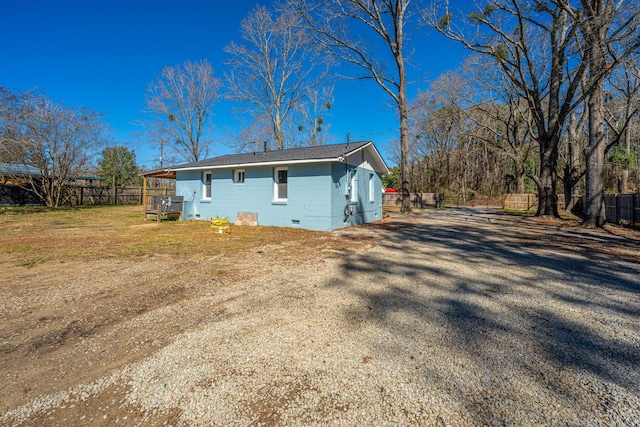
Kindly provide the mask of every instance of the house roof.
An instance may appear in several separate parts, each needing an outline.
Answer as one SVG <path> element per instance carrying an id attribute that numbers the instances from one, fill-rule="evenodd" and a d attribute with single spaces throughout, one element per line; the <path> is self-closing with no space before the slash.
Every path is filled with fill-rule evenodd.
<path id="1" fill-rule="evenodd" d="M 242 167 L 260 164 L 274 165 L 283 164 L 302 163 L 333 162 L 343 161 L 349 156 L 361 150 L 368 150 L 376 163 L 376 169 L 385 174 L 389 173 L 387 166 L 377 150 L 371 141 L 363 141 L 328 145 L 306 147 L 272 151 L 235 154 L 221 156 L 199 161 L 176 166 L 165 169 L 146 172 L 140 175 L 146 176 L 171 175 L 171 172 L 175 177 L 175 171 L 182 170 L 200 170 L 230 167 Z"/>
<path id="2" fill-rule="evenodd" d="M 18 164 L 0 163 L 0 176 L 15 176 L 13 177 L 22 176 L 41 176 L 40 170 L 34 167 L 28 165 L 22 164 Z"/>
<path id="3" fill-rule="evenodd" d="M 41 177 L 43 176 L 41 172 L 38 168 L 28 165 L 22 164 L 18 164 L 0 163 L 0 176 L 21 177 L 25 177 L 29 176 L 36 177 Z M 105 179 L 94 175 L 91 176 L 87 175 L 81 175 L 79 176 L 69 176 L 66 178 L 71 179 L 98 180 L 102 181 Z"/>

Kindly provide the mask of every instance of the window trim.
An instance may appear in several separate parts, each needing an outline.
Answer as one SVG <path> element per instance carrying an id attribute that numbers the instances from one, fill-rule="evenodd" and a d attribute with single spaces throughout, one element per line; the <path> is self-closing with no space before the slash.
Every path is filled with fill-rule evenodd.
<path id="1" fill-rule="evenodd" d="M 273 178 L 274 185 L 273 188 L 273 202 L 280 202 L 280 203 L 288 201 L 288 167 L 274 167 Z M 287 171 L 287 182 L 285 183 L 287 186 L 287 197 L 283 198 L 279 198 L 279 190 L 278 185 L 280 184 L 278 181 L 278 173 L 281 171 Z"/>
<path id="2" fill-rule="evenodd" d="M 212 171 L 204 171 L 202 177 L 202 200 L 211 200 L 212 196 Z M 209 176 L 208 182 L 208 186 L 207 183 L 207 176 Z M 207 197 L 207 187 L 209 195 Z"/>
<path id="3" fill-rule="evenodd" d="M 357 176 L 357 170 L 352 168 L 351 172 L 350 185 L 350 196 L 349 201 L 352 203 L 357 203 L 358 199 L 357 188 L 358 183 Z"/>
<path id="4" fill-rule="evenodd" d="M 244 185 L 245 181 L 245 170 L 243 169 L 235 169 L 234 172 L 233 176 L 233 180 L 235 185 Z M 239 179 L 240 175 L 242 179 L 240 181 Z"/>
<path id="5" fill-rule="evenodd" d="M 375 194 L 374 175 L 375 174 L 371 173 L 369 175 L 369 195 L 370 203 L 374 203 L 375 201 Z"/>

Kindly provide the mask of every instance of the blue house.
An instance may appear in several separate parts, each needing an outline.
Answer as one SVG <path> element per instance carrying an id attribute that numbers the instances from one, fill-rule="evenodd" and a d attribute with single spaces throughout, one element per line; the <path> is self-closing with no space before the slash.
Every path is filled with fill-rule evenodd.
<path id="1" fill-rule="evenodd" d="M 382 216 L 382 187 L 381 176 L 389 173 L 387 166 L 372 142 L 366 141 L 272 151 L 247 153 L 222 156 L 169 168 L 165 173 L 175 173 L 176 183 L 176 195 L 183 197 L 183 219 L 207 220 L 213 217 L 228 217 L 233 223 L 241 212 L 255 214 L 259 225 L 294 227 L 323 231 L 380 220 Z"/>

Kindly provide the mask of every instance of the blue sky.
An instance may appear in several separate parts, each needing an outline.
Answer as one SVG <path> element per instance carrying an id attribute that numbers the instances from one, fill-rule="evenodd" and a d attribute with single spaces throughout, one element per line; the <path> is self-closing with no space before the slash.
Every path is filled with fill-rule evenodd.
<path id="1" fill-rule="evenodd" d="M 0 29 L 0 85 L 10 89 L 24 90 L 38 88 L 51 97 L 68 105 L 82 106 L 104 114 L 114 142 L 135 149 L 139 164 L 149 168 L 155 166 L 159 154 L 158 148 L 140 137 L 141 128 L 134 123 L 143 118 L 146 88 L 160 73 L 163 67 L 178 65 L 187 60 L 209 59 L 217 76 L 222 78 L 226 56 L 222 49 L 233 40 L 240 42 L 239 23 L 257 2 L 248 0 L 212 1 L 197 0 L 113 1 L 22 1 L 6 1 L 0 8 L 3 23 Z M 398 122 L 389 97 L 372 82 L 343 81 L 337 84 L 334 94 L 334 103 L 327 121 L 330 125 L 328 142 L 343 142 L 348 131 L 353 139 L 372 139 L 392 167 L 387 147 L 391 141 L 398 138 Z M 443 71 L 457 67 L 465 53 L 463 48 L 426 29 L 410 38 L 410 49 L 415 49 L 411 56 L 410 95 L 427 86 L 429 79 L 434 79 Z M 232 105 L 229 101 L 220 101 L 214 108 L 215 135 L 214 156 L 233 152 L 223 144 L 225 137 L 238 126 L 231 113 Z"/>

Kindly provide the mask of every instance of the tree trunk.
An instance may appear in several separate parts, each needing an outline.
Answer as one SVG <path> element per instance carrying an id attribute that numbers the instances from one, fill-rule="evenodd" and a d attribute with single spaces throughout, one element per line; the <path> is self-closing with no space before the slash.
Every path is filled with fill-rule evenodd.
<path id="1" fill-rule="evenodd" d="M 276 150 L 284 150 L 284 134 L 282 128 L 282 121 L 279 112 L 273 122 L 274 136 L 276 140 Z"/>
<path id="2" fill-rule="evenodd" d="M 629 178 L 629 170 L 626 169 L 622 171 L 622 175 L 620 181 L 620 193 L 625 194 L 625 193 L 629 193 L 629 184 L 628 186 Z"/>
<path id="3" fill-rule="evenodd" d="M 400 97 L 399 107 L 400 117 L 401 161 L 401 183 L 402 199 L 401 212 L 405 213 L 411 211 L 409 184 L 408 177 L 409 179 L 408 144 L 409 135 L 408 128 L 408 110 L 404 93 Z"/>
<path id="4" fill-rule="evenodd" d="M 401 212 L 406 213 L 411 211 L 410 197 L 408 176 L 409 168 L 408 164 L 409 142 L 409 116 L 407 102 L 407 91 L 406 72 L 403 54 L 403 31 L 404 17 L 402 16 L 397 18 L 399 22 L 395 29 L 395 37 L 397 45 L 394 55 L 398 70 L 398 76 L 399 84 L 397 96 L 397 101 L 400 120 L 401 163 L 401 175 L 402 181 L 401 185 L 402 191 L 402 201 Z"/>
<path id="5" fill-rule="evenodd" d="M 624 194 L 629 192 L 629 173 L 628 164 L 626 164 L 622 172 L 621 180 L 620 185 L 620 193 Z M 627 157 L 631 157 L 631 136 L 630 132 L 631 130 L 631 126 L 629 122 L 624 130 L 624 134 L 625 150 Z M 625 117 L 629 117 L 631 108 L 631 104 L 627 102 L 625 113 L 626 113 Z"/>
<path id="6" fill-rule="evenodd" d="M 605 224 L 606 220 L 604 200 L 604 159 L 606 143 L 605 142 L 603 101 L 604 87 L 603 79 L 592 91 L 589 97 L 589 127 L 588 146 L 586 152 L 586 180 L 585 203 L 585 217 L 584 221 L 585 225 L 595 227 L 601 227 Z"/>
<path id="7" fill-rule="evenodd" d="M 525 187 L 526 171 L 525 167 L 521 164 L 514 163 L 514 167 L 516 178 L 516 194 L 523 194 L 526 192 Z"/>
<path id="8" fill-rule="evenodd" d="M 550 136 L 548 141 L 540 141 L 540 175 L 535 179 L 538 189 L 538 208 L 535 216 L 551 216 L 558 217 L 556 188 L 557 180 L 557 167 L 558 149 L 557 138 L 554 136 Z"/>
<path id="9" fill-rule="evenodd" d="M 572 113 L 569 125 L 567 127 L 568 153 L 568 161 L 564 169 L 564 176 L 563 183 L 565 199 L 565 212 L 572 212 L 580 197 L 580 193 L 578 185 L 581 176 L 580 169 L 580 155 L 578 138 L 577 134 L 577 130 L 575 126 L 575 113 Z"/>
<path id="10" fill-rule="evenodd" d="M 606 221 L 604 198 L 604 167 L 606 143 L 605 136 L 604 84 L 607 68 L 605 50 L 603 43 L 606 36 L 606 26 L 596 21 L 604 15 L 600 8 L 596 8 L 596 15 L 585 29 L 588 44 L 587 57 L 589 61 L 589 73 L 592 87 L 588 97 L 588 130 L 589 134 L 586 155 L 586 180 L 584 225 L 594 227 L 602 227 Z"/>
<path id="11" fill-rule="evenodd" d="M 516 193 L 519 194 L 523 194 L 525 191 L 525 176 L 520 174 L 517 176 L 516 183 Z"/>
<path id="12" fill-rule="evenodd" d="M 116 177 L 115 172 L 112 176 L 112 182 L 113 200 L 113 205 L 116 205 L 117 203 L 116 183 Z"/>

